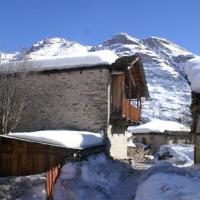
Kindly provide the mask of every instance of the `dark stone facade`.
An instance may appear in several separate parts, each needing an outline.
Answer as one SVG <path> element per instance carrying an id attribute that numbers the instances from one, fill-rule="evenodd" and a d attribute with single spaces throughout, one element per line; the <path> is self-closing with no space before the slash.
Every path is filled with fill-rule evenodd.
<path id="1" fill-rule="evenodd" d="M 88 68 L 83 70 L 65 70 L 61 72 L 57 72 L 39 73 L 37 76 L 37 87 L 32 87 L 29 85 L 34 83 L 33 82 L 30 75 L 30 83 L 26 84 L 29 89 L 30 87 L 29 94 L 33 99 L 31 103 L 23 113 L 22 120 L 16 130 L 17 131 L 32 131 L 52 129 L 68 129 L 83 130 L 99 132 L 103 130 L 106 131 L 108 122 L 108 109 L 110 93 L 108 94 L 110 82 L 110 74 L 109 69 L 103 68 Z"/>

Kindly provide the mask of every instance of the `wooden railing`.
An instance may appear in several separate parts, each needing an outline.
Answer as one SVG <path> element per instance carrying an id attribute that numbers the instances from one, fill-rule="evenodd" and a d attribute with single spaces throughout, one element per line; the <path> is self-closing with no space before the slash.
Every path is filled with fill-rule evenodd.
<path id="1" fill-rule="evenodd" d="M 141 119 L 141 112 L 140 107 L 137 108 L 131 105 L 129 99 L 123 98 L 122 114 L 122 117 L 128 120 L 129 121 L 130 121 L 134 122 L 139 123 Z"/>
<path id="2" fill-rule="evenodd" d="M 62 166 L 58 165 L 54 167 L 47 172 L 46 177 L 46 190 L 47 200 L 49 200 L 53 199 L 53 193 L 54 185 L 60 173 L 61 167 Z"/>

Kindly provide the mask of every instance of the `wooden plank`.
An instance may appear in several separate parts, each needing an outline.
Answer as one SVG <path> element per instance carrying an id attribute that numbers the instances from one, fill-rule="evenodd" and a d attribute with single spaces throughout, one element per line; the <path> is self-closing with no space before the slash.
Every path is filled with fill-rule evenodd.
<path id="1" fill-rule="evenodd" d="M 57 165 L 63 162 L 68 155 L 71 159 L 73 156 L 73 154 L 78 150 L 74 150 L 74 153 L 70 148 L 69 153 L 67 149 L 68 148 L 50 147 L 46 145 L 45 145 L 27 142 L 25 141 L 16 140 L 8 138 L 1 138 L 1 142 L 0 147 L 1 145 L 0 161 L 1 165 L 0 166 L 0 176 L 7 176 L 28 175 L 32 174 L 41 173 L 47 171 L 53 166 Z"/>
<path id="2" fill-rule="evenodd" d="M 140 107 L 137 108 L 131 105 L 128 99 L 124 98 L 123 97 L 123 102 L 122 117 L 129 121 L 133 121 L 134 122 L 139 123 L 141 119 L 141 112 Z"/>
<path id="3" fill-rule="evenodd" d="M 112 112 L 115 113 L 121 113 L 122 111 L 123 91 L 124 93 L 124 75 L 122 74 L 118 74 L 116 75 L 112 75 Z"/>
<path id="4" fill-rule="evenodd" d="M 53 197 L 54 186 L 56 182 L 56 181 L 59 176 L 61 168 L 61 165 L 58 165 L 53 167 L 47 172 L 46 177 L 46 187 L 47 195 L 47 199 L 52 199 Z"/>

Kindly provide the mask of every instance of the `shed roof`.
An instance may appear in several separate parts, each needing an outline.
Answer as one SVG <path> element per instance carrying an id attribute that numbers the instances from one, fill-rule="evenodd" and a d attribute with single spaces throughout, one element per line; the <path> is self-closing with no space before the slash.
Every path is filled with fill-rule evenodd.
<path id="1" fill-rule="evenodd" d="M 84 131 L 63 130 L 44 130 L 42 131 L 30 132 L 10 133 L 6 135 L 1 135 L 0 133 L 0 137 L 2 137 L 30 142 L 44 144 L 52 146 L 62 147 L 66 148 L 75 149 L 84 149 L 92 147 L 99 146 L 104 144 L 104 140 L 102 135 L 100 133 L 96 133 Z"/>

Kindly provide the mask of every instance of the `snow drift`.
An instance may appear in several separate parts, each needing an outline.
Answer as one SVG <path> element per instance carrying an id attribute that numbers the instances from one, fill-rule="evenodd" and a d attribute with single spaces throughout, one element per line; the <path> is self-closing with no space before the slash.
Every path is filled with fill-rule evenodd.
<path id="1" fill-rule="evenodd" d="M 182 169 L 174 167 L 170 165 L 164 165 L 154 167 L 148 170 L 147 171 L 143 176 L 137 189 L 135 200 L 170 200 L 174 199 L 185 200 L 199 200 L 200 198 L 200 194 L 199 190 L 200 186 L 200 169 L 198 168 L 192 168 Z"/>
<path id="2" fill-rule="evenodd" d="M 126 165 L 117 161 L 109 160 L 102 154 L 99 155 L 95 155 L 90 157 L 88 161 L 84 161 L 80 163 L 77 162 L 65 164 L 61 170 L 61 173 L 55 185 L 54 194 L 54 200 L 64 200 L 68 199 L 81 200 L 102 200 L 115 199 L 117 198 L 112 198 L 115 194 L 122 190 L 118 189 L 123 186 L 123 181 L 128 177 L 134 174 L 134 170 Z M 134 184 L 130 187 L 134 188 Z M 132 180 L 136 181 L 135 179 Z"/>
<path id="3" fill-rule="evenodd" d="M 177 144 L 179 145 L 174 144 L 171 144 L 167 145 L 163 145 L 160 147 L 158 152 L 157 152 L 155 157 L 156 163 L 168 162 L 175 166 L 180 167 L 185 167 L 192 166 L 194 163 L 194 145 L 184 144 Z"/>

